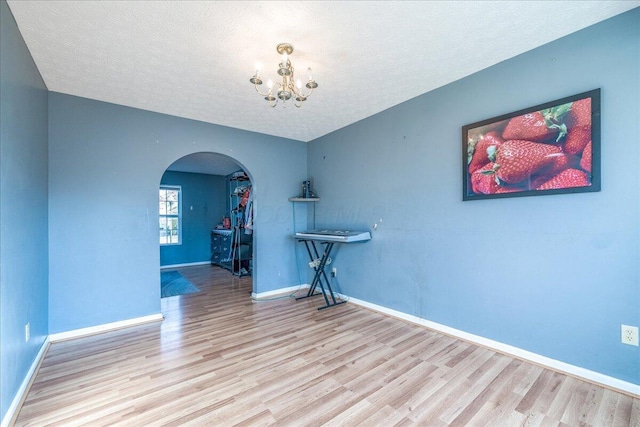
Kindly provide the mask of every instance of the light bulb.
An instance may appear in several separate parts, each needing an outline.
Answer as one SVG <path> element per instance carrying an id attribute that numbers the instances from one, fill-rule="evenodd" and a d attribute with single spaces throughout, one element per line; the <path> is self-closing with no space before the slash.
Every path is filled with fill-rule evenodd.
<path id="1" fill-rule="evenodd" d="M 256 62 L 255 66 L 256 72 L 256 76 L 258 76 L 260 71 L 261 71 L 262 65 L 260 62 Z"/>
<path id="2" fill-rule="evenodd" d="M 308 72 L 308 76 L 310 81 L 313 80 L 312 75 L 312 71 L 310 67 L 309 67 L 307 71 Z"/>
<path id="3" fill-rule="evenodd" d="M 299 90 L 302 86 L 302 84 L 300 80 L 300 79 L 297 79 L 296 81 L 296 85 Z"/>
<path id="4" fill-rule="evenodd" d="M 274 83 L 270 78 L 267 83 L 267 85 L 270 91 L 273 87 Z"/>

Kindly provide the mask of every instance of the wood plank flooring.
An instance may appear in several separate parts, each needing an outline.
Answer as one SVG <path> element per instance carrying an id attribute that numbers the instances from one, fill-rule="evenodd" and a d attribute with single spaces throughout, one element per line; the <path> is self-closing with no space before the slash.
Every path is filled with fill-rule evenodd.
<path id="1" fill-rule="evenodd" d="M 288 298 L 253 303 L 250 298 L 251 278 L 236 278 L 218 267 L 199 266 L 180 269 L 202 292 L 161 300 L 165 321 L 51 345 L 17 419 L 16 426 L 271 426 L 590 426 L 640 426 L 640 400 L 600 387 L 348 303 L 318 312 L 323 300 L 319 297 L 298 301 Z"/>

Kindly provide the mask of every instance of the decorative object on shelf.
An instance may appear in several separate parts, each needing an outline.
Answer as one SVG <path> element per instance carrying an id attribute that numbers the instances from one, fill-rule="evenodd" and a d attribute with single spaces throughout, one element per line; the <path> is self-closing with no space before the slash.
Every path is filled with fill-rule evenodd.
<path id="1" fill-rule="evenodd" d="M 291 198 L 288 200 L 292 201 L 292 199 L 297 199 L 294 201 L 299 201 L 299 199 L 319 199 L 316 194 L 311 188 L 311 182 L 310 180 L 306 180 L 302 182 L 302 191 L 301 195 L 297 197 Z"/>
<path id="2" fill-rule="evenodd" d="M 311 185 L 309 180 L 307 180 L 303 182 L 302 187 L 302 196 L 303 198 L 307 198 L 312 197 Z"/>
<path id="3" fill-rule="evenodd" d="M 307 99 L 318 85 L 312 77 L 311 72 L 311 67 L 307 69 L 308 75 L 308 79 L 305 86 L 309 91 L 306 95 L 302 91 L 302 82 L 294 76 L 294 68 L 289 58 L 293 51 L 292 45 L 288 43 L 279 43 L 276 48 L 278 54 L 282 55 L 282 60 L 278 67 L 278 75 L 282 78 L 282 82 L 274 83 L 270 78 L 267 83 L 268 92 L 262 93 L 258 88 L 263 82 L 259 75 L 261 66 L 258 63 L 254 76 L 249 80 L 254 86 L 257 93 L 265 97 L 271 107 L 275 107 L 280 99 L 283 103 L 293 98 L 295 106 L 299 108 Z"/>
<path id="4" fill-rule="evenodd" d="M 463 201 L 493 198 L 600 191 L 600 89 L 589 91 L 468 125 L 462 127 Z"/>

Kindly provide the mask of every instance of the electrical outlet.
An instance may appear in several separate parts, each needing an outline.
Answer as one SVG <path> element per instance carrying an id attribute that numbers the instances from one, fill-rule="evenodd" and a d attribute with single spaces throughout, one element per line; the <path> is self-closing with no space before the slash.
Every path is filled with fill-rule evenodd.
<path id="1" fill-rule="evenodd" d="M 631 326 L 625 325 L 621 325 L 621 342 L 628 345 L 639 346 L 639 339 L 638 335 L 639 331 L 638 327 Z"/>
<path id="2" fill-rule="evenodd" d="M 331 273 L 332 277 L 337 277 L 337 267 L 333 267 Z"/>
<path id="3" fill-rule="evenodd" d="M 28 342 L 30 338 L 30 323 L 27 323 L 25 326 L 25 342 Z"/>

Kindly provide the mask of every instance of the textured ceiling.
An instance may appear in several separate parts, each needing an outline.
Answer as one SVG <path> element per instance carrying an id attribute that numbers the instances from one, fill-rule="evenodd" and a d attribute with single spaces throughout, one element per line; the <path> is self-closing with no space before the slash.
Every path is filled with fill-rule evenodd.
<path id="1" fill-rule="evenodd" d="M 640 1 L 483 1 L 359 2 L 141 1 L 7 1 L 49 90 L 307 142 L 436 88 L 575 31 L 640 5 Z M 255 92 L 249 81 L 256 62 L 264 63 L 262 77 L 275 79 L 278 57 L 274 46 L 287 41 L 295 47 L 291 60 L 298 71 L 311 67 L 319 87 L 300 110 L 289 103 L 272 109 Z"/>

